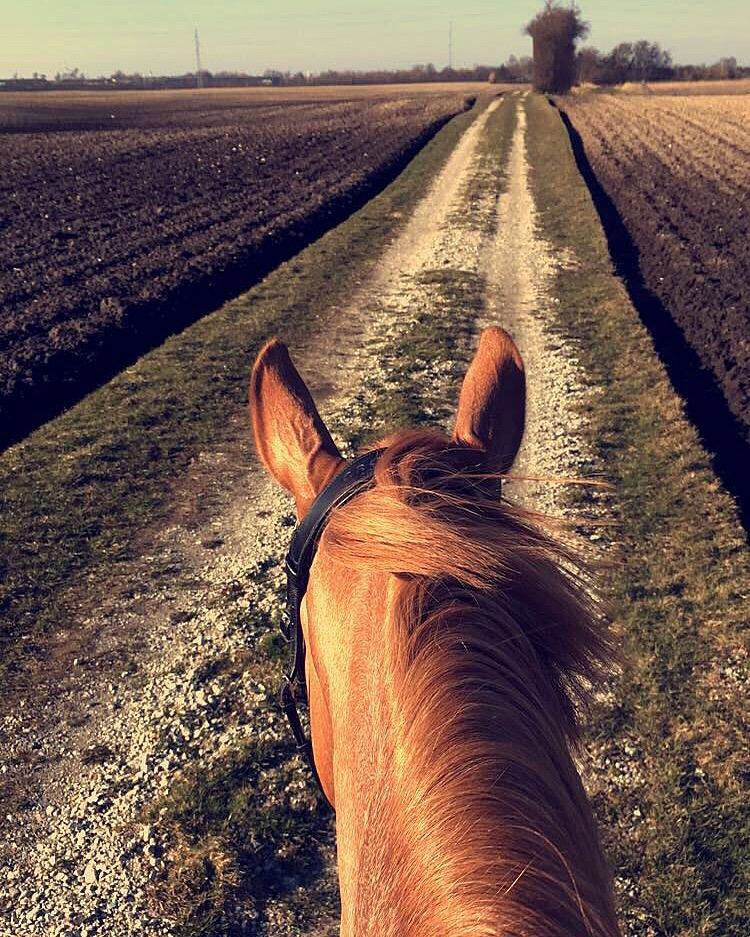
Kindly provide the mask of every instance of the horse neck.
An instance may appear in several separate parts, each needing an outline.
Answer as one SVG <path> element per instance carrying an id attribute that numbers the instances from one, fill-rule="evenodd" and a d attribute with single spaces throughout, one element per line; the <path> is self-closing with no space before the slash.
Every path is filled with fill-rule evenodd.
<path id="1" fill-rule="evenodd" d="M 404 649 L 405 607 L 415 602 L 402 594 L 387 609 L 385 627 L 358 645 L 364 663 L 358 669 L 356 740 L 347 739 L 350 770 L 337 821 L 342 891 L 342 935 L 396 937 L 531 934 L 541 937 L 617 934 L 608 879 L 589 808 L 550 691 L 537 667 L 521 665 L 502 673 L 482 662 L 481 642 L 499 623 L 482 621 L 476 610 L 453 608 L 432 624 L 430 637 L 407 662 Z M 522 642 L 514 652 L 513 634 L 499 635 L 509 642 L 508 660 L 527 651 Z"/>

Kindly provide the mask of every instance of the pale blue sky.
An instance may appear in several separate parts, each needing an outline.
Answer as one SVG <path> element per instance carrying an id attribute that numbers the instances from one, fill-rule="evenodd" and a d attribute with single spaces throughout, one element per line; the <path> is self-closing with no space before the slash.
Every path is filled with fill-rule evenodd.
<path id="1" fill-rule="evenodd" d="M 0 76 L 56 71 L 77 66 L 91 76 L 120 69 L 155 74 L 180 73 L 194 68 L 193 29 L 199 27 L 204 67 L 211 70 L 234 69 L 257 73 L 269 68 L 318 71 L 327 68 L 407 67 L 417 62 L 447 65 L 449 20 L 453 20 L 453 65 L 496 64 L 511 54 L 530 54 L 530 41 L 522 35 L 522 27 L 542 5 L 538 0 L 375 0 L 371 2 L 332 0 L 113 0 L 0 0 Z M 593 28 L 589 42 L 606 51 L 618 41 L 645 38 L 661 42 L 679 62 L 711 61 L 734 54 L 742 64 L 750 64 L 750 1 L 741 0 L 587 0 L 580 5 Z"/>

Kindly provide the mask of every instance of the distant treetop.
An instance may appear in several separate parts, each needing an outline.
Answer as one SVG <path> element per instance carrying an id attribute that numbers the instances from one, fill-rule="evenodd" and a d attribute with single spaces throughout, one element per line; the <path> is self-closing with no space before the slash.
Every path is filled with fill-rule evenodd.
<path id="1" fill-rule="evenodd" d="M 526 27 L 525 32 L 532 37 L 534 49 L 534 88 L 541 92 L 567 93 L 576 80 L 575 42 L 589 34 L 589 24 L 583 20 L 579 9 L 575 3 L 569 6 L 565 6 L 557 0 L 545 0 L 544 8 Z"/>
<path id="2" fill-rule="evenodd" d="M 544 9 L 525 27 L 525 32 L 534 39 L 566 40 L 571 42 L 587 36 L 591 26 L 581 18 L 581 12 L 577 5 L 565 6 L 558 0 L 545 0 Z"/>

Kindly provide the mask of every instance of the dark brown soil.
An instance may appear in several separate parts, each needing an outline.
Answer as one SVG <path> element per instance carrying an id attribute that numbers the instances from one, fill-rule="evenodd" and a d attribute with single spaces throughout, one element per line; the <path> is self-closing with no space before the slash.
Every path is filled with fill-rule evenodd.
<path id="1" fill-rule="evenodd" d="M 557 101 L 577 130 L 594 174 L 618 212 L 638 252 L 638 262 L 645 286 L 661 301 L 707 369 L 713 374 L 729 406 L 750 440 L 750 211 L 750 148 L 745 135 L 734 125 L 747 105 L 738 101 L 736 115 L 718 102 L 714 110 L 704 99 L 694 110 L 688 99 L 624 100 L 614 95 L 591 95 Z"/>
<path id="2" fill-rule="evenodd" d="M 404 93 L 312 99 L 308 93 L 274 100 L 240 91 L 236 94 L 126 97 L 71 95 L 52 101 L 0 106 L 3 169 L 0 188 L 0 447 L 16 440 L 130 362 L 148 348 L 254 282 L 274 265 L 350 212 L 390 179 L 437 128 L 465 106 L 461 93 L 428 94 Z"/>

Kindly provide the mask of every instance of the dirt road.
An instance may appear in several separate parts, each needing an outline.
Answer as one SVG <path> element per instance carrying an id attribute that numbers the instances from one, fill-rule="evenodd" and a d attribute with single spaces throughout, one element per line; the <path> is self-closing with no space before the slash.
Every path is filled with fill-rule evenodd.
<path id="1" fill-rule="evenodd" d="M 5 816 L 0 867 L 4 906 L 0 906 L 0 935 L 91 936 L 97 934 L 175 934 L 184 918 L 184 899 L 175 892 L 180 854 L 170 805 L 183 789 L 181 778 L 197 766 L 207 778 L 235 750 L 277 750 L 286 738 L 286 726 L 271 704 L 273 668 L 260 653 L 276 620 L 282 579 L 280 562 L 293 521 L 289 501 L 256 469 L 248 479 L 237 476 L 241 456 L 231 450 L 203 454 L 186 489 L 186 497 L 201 500 L 201 483 L 211 481 L 211 518 L 199 527 L 179 521 L 163 531 L 156 551 L 162 575 L 142 575 L 134 565 L 127 590 L 118 589 L 96 610 L 98 643 L 73 662 L 62 694 L 40 707 L 31 696 L 2 725 L 2 772 L 21 794 L 16 811 Z M 516 335 L 527 364 L 530 392 L 529 431 L 520 470 L 527 475 L 572 475 L 580 465 L 571 404 L 582 388 L 575 358 L 545 330 L 546 283 L 555 264 L 574 260 L 555 257 L 536 233 L 524 149 L 525 117 L 516 97 L 492 103 L 471 125 L 425 199 L 382 258 L 377 271 L 299 361 L 345 449 L 368 431 L 374 400 L 405 379 L 423 388 L 420 414 L 439 421 L 449 416 L 458 389 L 456 379 L 477 330 L 488 322 L 500 323 Z M 243 885 L 245 903 L 230 913 L 244 921 L 244 934 L 300 934 L 298 904 L 315 904 L 320 888 L 335 889 L 334 855 L 329 841 L 319 847 L 320 872 L 290 882 L 286 891 Z M 452 359 L 398 358 L 416 323 L 422 327 L 441 300 L 443 286 L 458 282 L 480 284 L 481 297 Z M 502 185 L 485 153 L 489 126 L 502 108 L 518 108 L 518 117 L 508 169 Z M 262 777 L 274 796 L 303 811 L 312 803 L 306 773 L 298 766 L 274 766 Z M 97 661 L 105 654 L 123 661 L 118 679 L 102 678 Z M 316 934 L 336 925 L 330 909 L 318 919 Z M 546 484 L 540 507 L 555 509 L 554 487 Z M 246 449 L 245 429 L 238 427 L 238 451 Z M 518 497 L 532 497 L 518 484 Z"/>
<path id="2" fill-rule="evenodd" d="M 527 415 L 524 442 L 513 472 L 519 476 L 544 477 L 545 481 L 517 484 L 515 494 L 538 510 L 555 514 L 563 511 L 562 482 L 553 480 L 579 476 L 584 458 L 581 441 L 577 434 L 580 417 L 575 405 L 583 392 L 583 381 L 574 351 L 544 326 L 551 308 L 550 285 L 558 267 L 576 263 L 575 257 L 555 256 L 551 247 L 537 232 L 536 211 L 529 185 L 525 146 L 526 112 L 519 107 L 519 117 L 509 161 L 509 183 L 498 204 L 497 233 L 485 257 L 488 283 L 486 324 L 498 322 L 510 328 L 520 348 L 527 370 Z"/>

